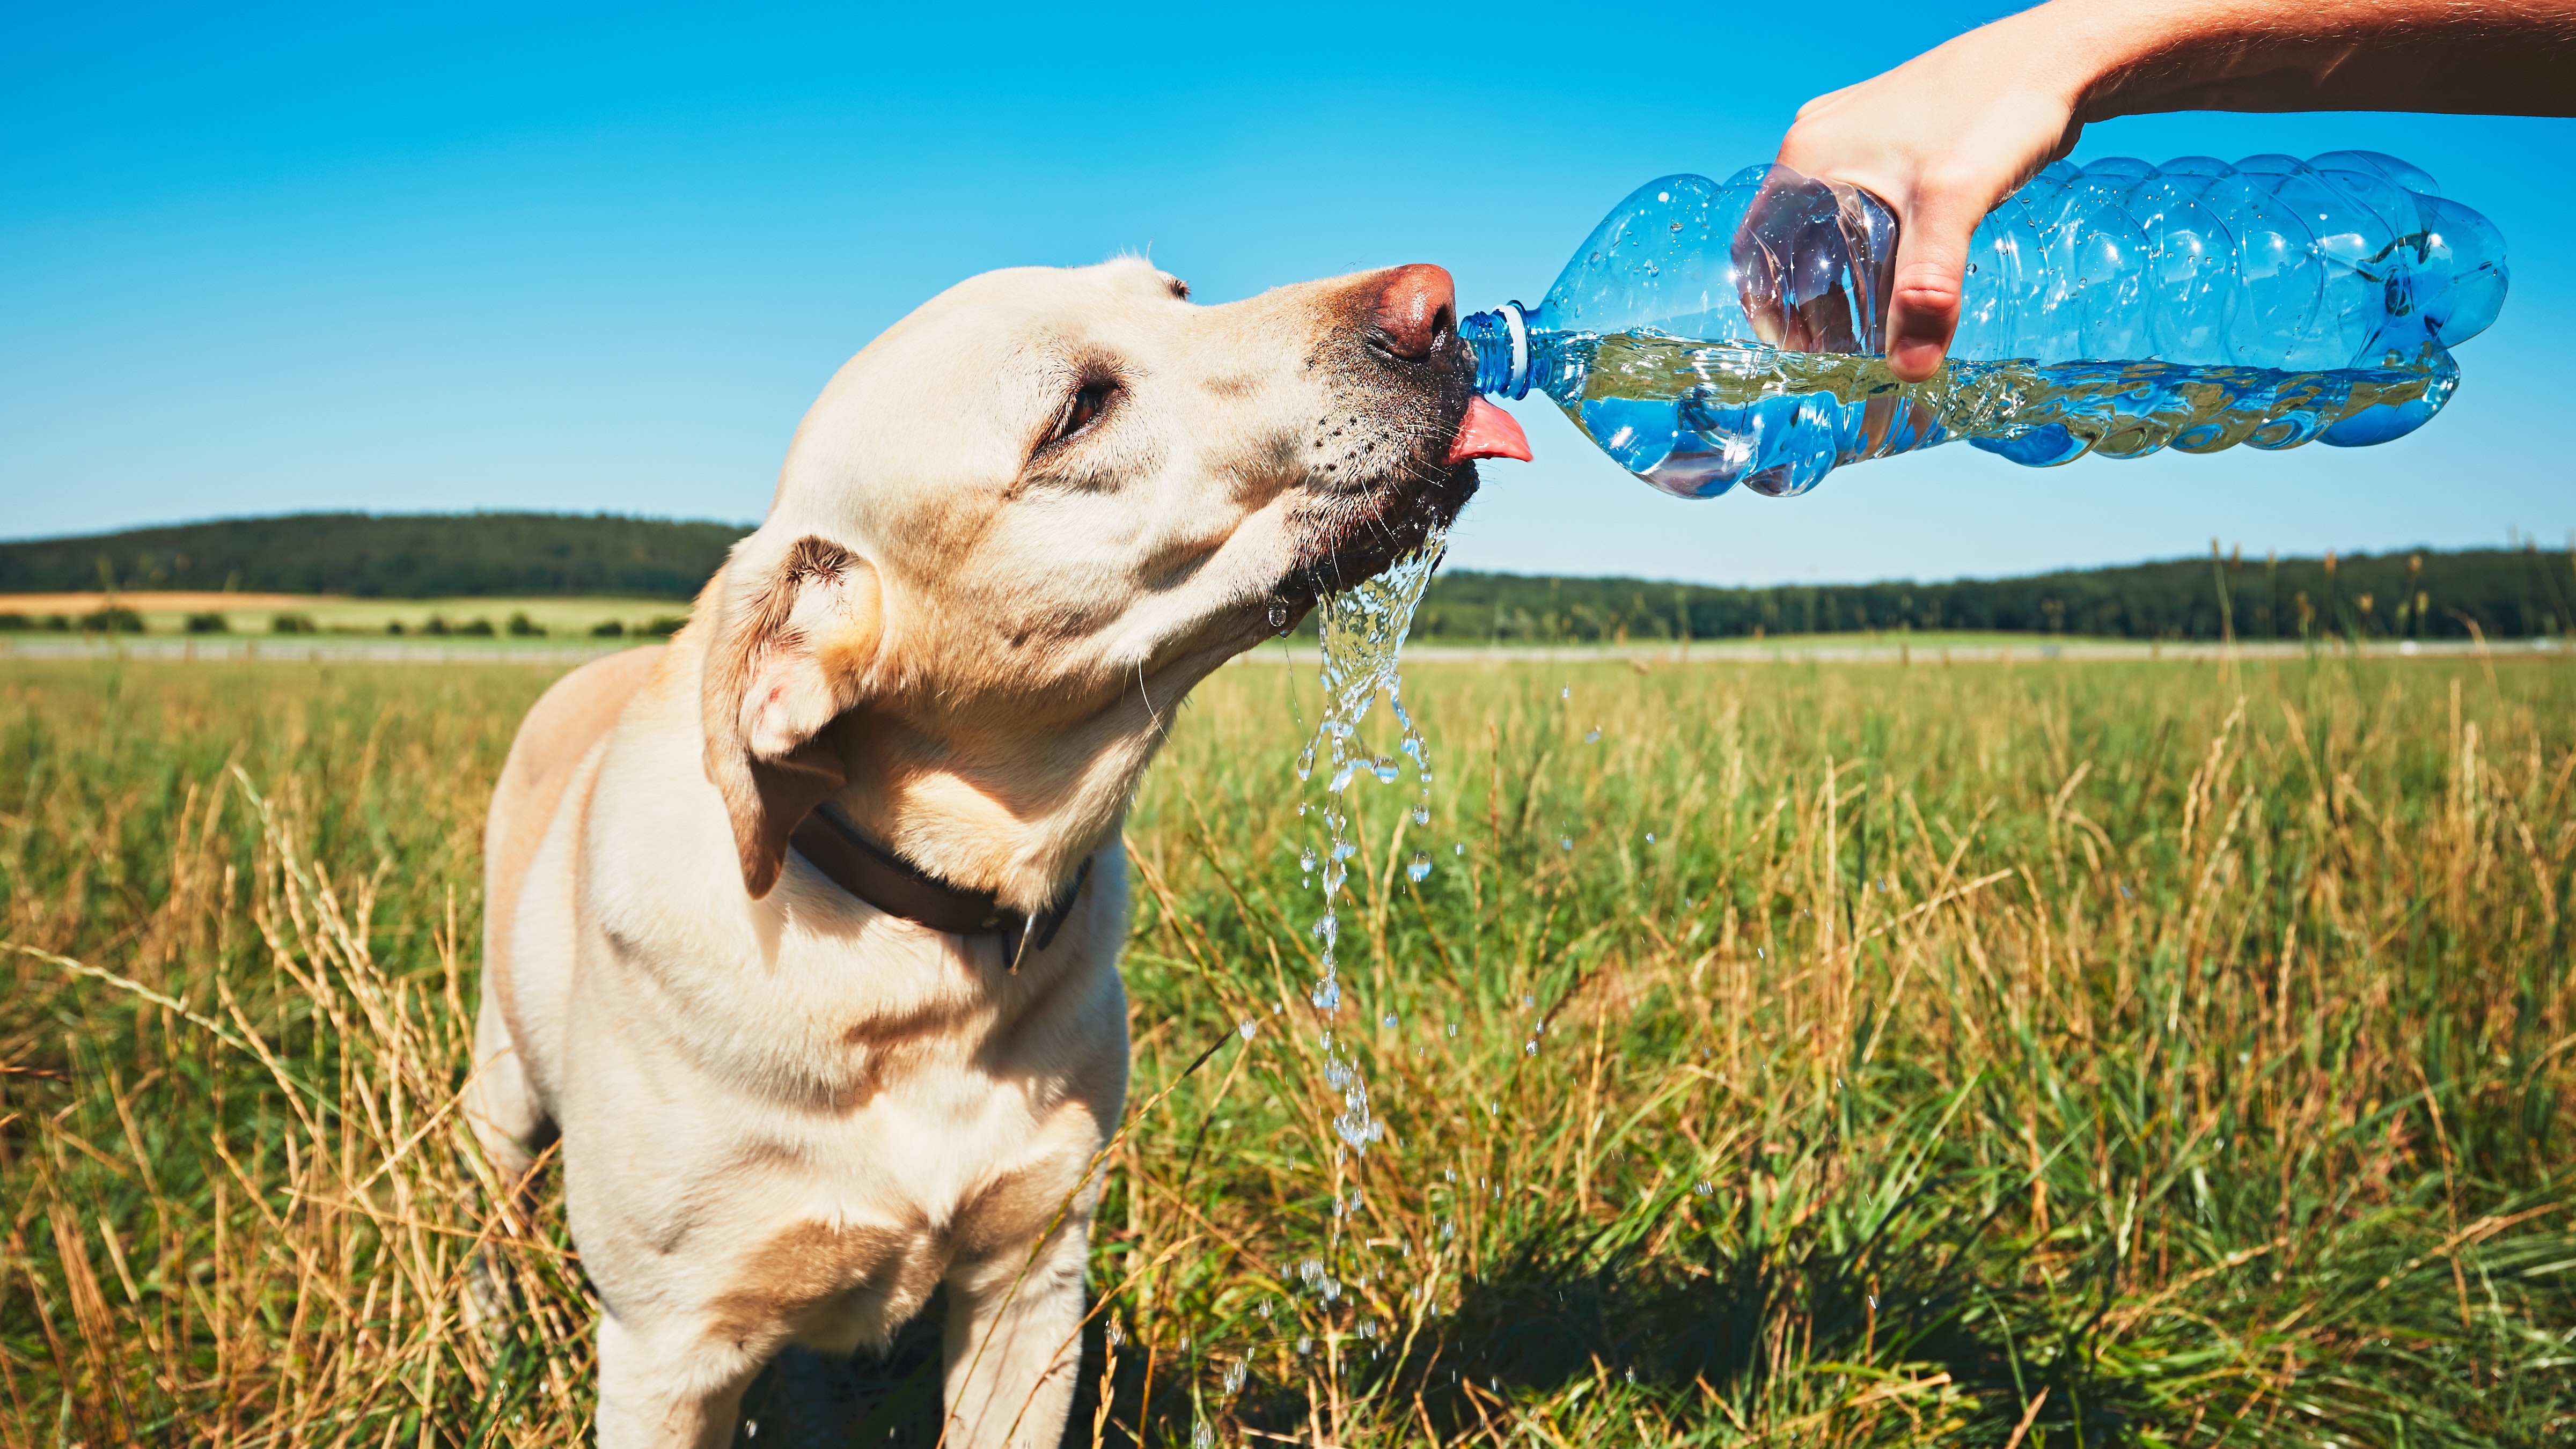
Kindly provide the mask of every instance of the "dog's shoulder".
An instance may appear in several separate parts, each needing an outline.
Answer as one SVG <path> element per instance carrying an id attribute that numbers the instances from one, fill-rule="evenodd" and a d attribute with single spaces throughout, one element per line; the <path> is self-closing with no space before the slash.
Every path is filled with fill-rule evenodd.
<path id="1" fill-rule="evenodd" d="M 612 730 L 625 707 L 666 661 L 667 645 L 624 650 L 584 664 L 550 686 L 523 719 L 497 781 L 485 830 L 487 980 L 508 995 L 508 930 L 526 874 L 582 758 Z"/>
<path id="2" fill-rule="evenodd" d="M 580 666 L 551 685 L 524 718 L 515 737 L 496 794 L 524 796 L 559 786 L 569 770 L 614 724 L 628 702 L 663 661 L 669 646 L 659 645 L 618 651 Z"/>

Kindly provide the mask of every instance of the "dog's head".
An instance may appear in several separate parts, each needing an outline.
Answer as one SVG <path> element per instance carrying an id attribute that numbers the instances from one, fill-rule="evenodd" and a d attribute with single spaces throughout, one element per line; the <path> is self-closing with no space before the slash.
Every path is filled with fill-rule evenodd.
<path id="1" fill-rule="evenodd" d="M 1221 307 L 1193 306 L 1183 283 L 1139 259 L 1074 270 L 1020 269 L 981 275 L 944 293 L 883 334 L 837 373 L 798 429 L 767 522 L 739 544 L 697 609 L 707 770 L 731 812 L 746 887 L 761 897 L 779 876 L 787 834 L 813 804 L 836 795 L 862 824 L 927 868 L 1025 907 L 1046 900 L 1061 872 L 1115 817 L 1181 696 L 1210 670 L 1311 609 L 1318 595 L 1379 571 L 1455 515 L 1477 484 L 1471 447 L 1453 447 L 1476 399 L 1447 273 L 1422 265 L 1291 287 Z"/>

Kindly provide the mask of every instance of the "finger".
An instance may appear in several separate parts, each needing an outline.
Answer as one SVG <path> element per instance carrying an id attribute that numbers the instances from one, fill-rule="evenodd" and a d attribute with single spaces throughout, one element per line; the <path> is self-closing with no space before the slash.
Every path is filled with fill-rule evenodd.
<path id="1" fill-rule="evenodd" d="M 1981 211 L 1938 193 L 1919 197 L 1902 220 L 1891 287 L 1886 339 L 1888 367 L 1901 381 L 1926 381 L 1937 371 L 1947 351 L 1959 319 L 1970 240 Z"/>

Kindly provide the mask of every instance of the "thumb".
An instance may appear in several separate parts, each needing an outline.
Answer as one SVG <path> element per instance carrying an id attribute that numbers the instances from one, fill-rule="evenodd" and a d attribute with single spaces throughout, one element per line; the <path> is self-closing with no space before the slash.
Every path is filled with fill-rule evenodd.
<path id="1" fill-rule="evenodd" d="M 1891 371 L 1902 381 L 1917 382 L 1931 378 L 1944 359 L 1960 316 L 1966 264 L 1973 232 L 1982 212 L 1946 196 L 1917 196 L 1903 215 L 1891 283 L 1885 354 Z"/>

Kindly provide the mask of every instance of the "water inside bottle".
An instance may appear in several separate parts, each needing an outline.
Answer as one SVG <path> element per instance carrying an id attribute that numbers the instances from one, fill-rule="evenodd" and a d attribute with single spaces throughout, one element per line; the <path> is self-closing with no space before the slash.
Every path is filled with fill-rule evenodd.
<path id="1" fill-rule="evenodd" d="M 2106 362 L 1950 361 L 1926 383 L 1902 383 L 1876 356 L 1798 352 L 1748 342 L 1698 342 L 1642 330 L 1620 334 L 1562 333 L 1537 339 L 1533 379 L 1609 455 L 1646 482 L 1683 497 L 1715 497 L 1739 483 L 1772 497 L 1804 493 L 1839 464 L 1902 453 L 1957 438 L 2029 466 L 2054 466 L 2091 453 L 2133 459 L 2168 447 L 2199 454 L 2239 445 L 2278 450 L 2314 440 L 2344 447 L 2375 443 L 2409 432 L 2439 410 L 2457 383 L 2457 367 L 2443 349 L 2387 358 L 2382 368 L 2306 372 L 2139 361 Z"/>

